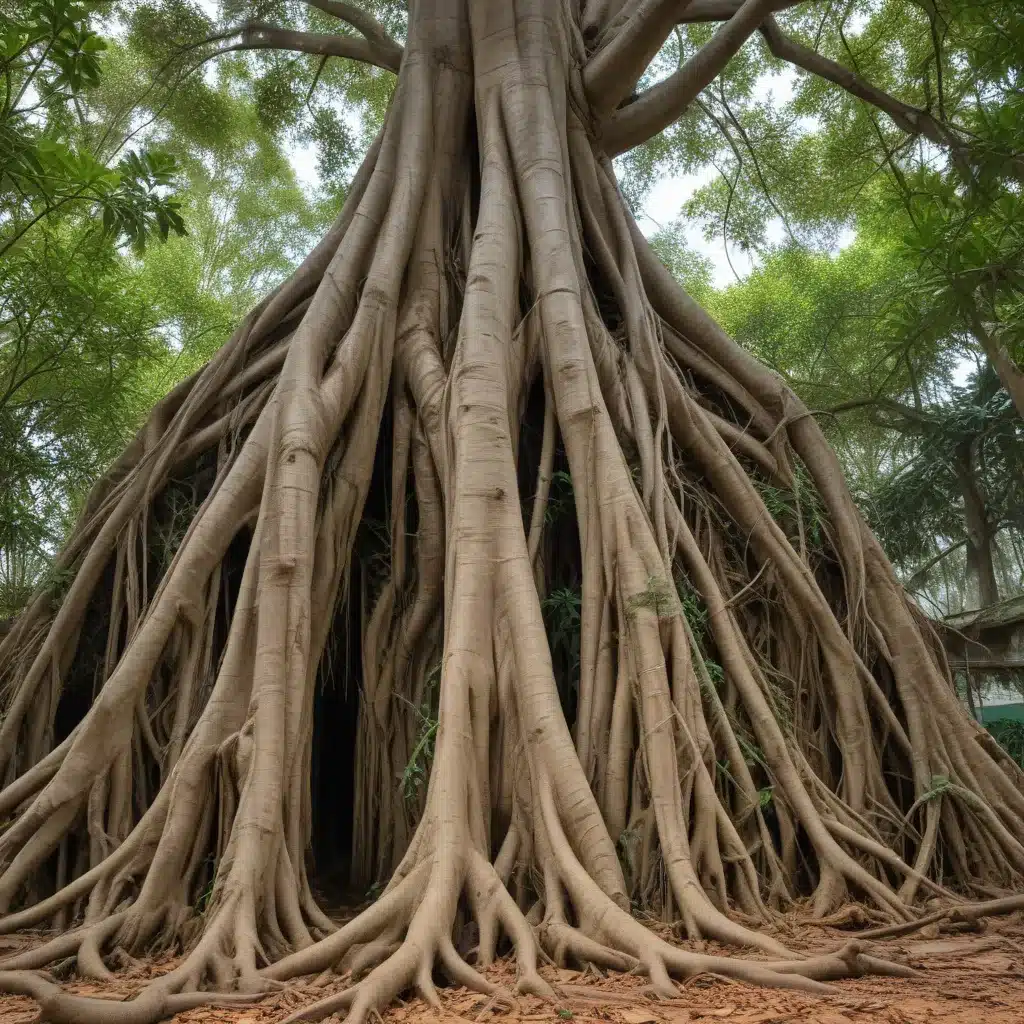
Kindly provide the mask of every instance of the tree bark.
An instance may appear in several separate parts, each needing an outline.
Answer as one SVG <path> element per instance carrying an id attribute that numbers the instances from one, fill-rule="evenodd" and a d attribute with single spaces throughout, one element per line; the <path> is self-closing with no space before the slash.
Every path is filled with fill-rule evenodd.
<path id="1" fill-rule="evenodd" d="M 983 321 L 977 302 L 973 296 L 966 296 L 964 301 L 972 331 L 986 357 L 1009 396 L 1018 414 L 1024 419 L 1024 373 L 1011 357 L 1005 345 L 992 332 Z"/>

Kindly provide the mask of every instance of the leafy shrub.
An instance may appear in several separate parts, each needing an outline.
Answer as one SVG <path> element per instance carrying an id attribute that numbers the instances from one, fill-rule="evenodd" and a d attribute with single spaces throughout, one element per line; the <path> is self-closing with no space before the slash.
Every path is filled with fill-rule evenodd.
<path id="1" fill-rule="evenodd" d="M 1001 719 L 988 724 L 987 728 L 989 732 L 1017 764 L 1024 768 L 1024 722 L 1010 719 Z"/>

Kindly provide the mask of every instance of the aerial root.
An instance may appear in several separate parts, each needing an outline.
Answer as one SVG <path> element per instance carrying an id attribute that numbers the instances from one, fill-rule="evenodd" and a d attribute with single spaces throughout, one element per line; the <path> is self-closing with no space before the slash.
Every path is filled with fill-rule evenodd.
<path id="1" fill-rule="evenodd" d="M 822 924 L 857 889 L 901 924 L 864 933 L 869 938 L 1024 908 L 1024 897 L 910 919 L 915 885 L 945 894 L 928 876 L 941 834 L 959 881 L 1004 881 L 1000 858 L 1024 871 L 1024 850 L 1008 824 L 1024 799 L 961 735 L 949 734 L 950 778 L 999 799 L 961 817 L 934 802 L 912 867 L 877 841 L 865 807 L 887 789 L 871 744 L 874 704 L 901 751 L 934 762 L 936 739 L 906 730 L 868 670 L 869 697 L 827 709 L 829 694 L 853 694 L 860 658 L 801 554 L 774 521 L 738 453 L 789 485 L 787 436 L 830 507 L 853 636 L 869 602 L 877 619 L 907 620 L 888 568 L 875 598 L 865 599 L 864 551 L 847 497 L 828 499 L 829 461 L 806 439 L 812 420 L 785 421 L 791 404 L 705 328 L 661 307 L 691 368 L 748 413 L 763 443 L 702 405 L 729 406 L 683 383 L 665 356 L 642 267 L 630 254 L 628 214 L 582 132 L 572 134 L 573 167 L 558 169 L 567 130 L 539 90 L 513 77 L 479 110 L 480 216 L 466 187 L 466 274 L 442 280 L 436 263 L 461 175 L 428 172 L 428 140 L 450 131 L 453 153 L 466 142 L 459 118 L 431 120 L 455 105 L 469 118 L 471 85 L 447 46 L 431 45 L 460 104 L 432 103 L 431 75 L 418 50 L 403 71 L 378 170 L 374 154 L 353 232 L 324 245 L 337 255 L 308 309 L 295 286 L 286 305 L 305 326 L 278 354 L 255 351 L 246 372 L 242 340 L 218 354 L 151 464 L 92 511 L 96 533 L 64 607 L 82 607 L 119 537 L 134 537 L 156 486 L 177 458 L 248 424 L 147 607 L 128 613 L 139 625 L 81 726 L 0 795 L 0 819 L 27 804 L 0 840 L 0 910 L 87 811 L 90 837 L 104 838 L 103 796 L 119 848 L 69 883 L 60 868 L 57 894 L 0 922 L 0 931 L 40 922 L 89 900 L 87 925 L 0 964 L 0 990 L 32 996 L 57 1024 L 147 1024 L 196 1005 L 257 999 L 193 991 L 205 985 L 261 993 L 301 976 L 317 991 L 347 974 L 350 985 L 292 1013 L 287 1021 L 313 1021 L 343 1010 L 358 1024 L 410 988 L 437 1007 L 433 969 L 493 1000 L 513 998 L 484 975 L 504 934 L 518 961 L 517 991 L 554 999 L 537 958 L 646 974 L 654 995 L 677 998 L 677 980 L 703 976 L 824 994 L 830 981 L 866 974 L 914 976 L 853 942 L 834 952 L 802 959 L 756 928 L 773 919 L 761 900 L 756 854 L 771 873 L 771 902 L 789 901 L 800 827 L 810 837 L 818 876 L 812 907 Z M 403 643 L 361 708 L 382 715 L 412 675 L 420 691 L 446 626 L 431 782 L 445 789 L 381 899 L 336 931 L 298 878 L 308 808 L 299 811 L 317 665 L 334 605 L 374 473 L 375 439 L 389 387 L 396 397 L 391 582 L 363 634 L 364 649 Z M 581 537 L 579 735 L 574 747 L 562 712 L 538 600 L 559 578 L 543 568 L 552 473 L 567 458 Z M 843 772 L 815 771 L 791 721 L 783 727 L 757 641 L 740 619 L 740 598 L 767 587 L 812 638 L 801 659 L 827 662 L 828 673 L 793 666 L 788 649 L 775 668 L 815 701 L 843 756 Z M 779 960 L 755 961 L 700 954 L 665 943 L 633 917 L 615 843 L 635 821 L 645 825 L 641 897 L 654 870 L 662 872 L 688 935 L 758 948 Z M 84 977 L 108 980 L 104 947 L 159 947 L 180 939 L 191 950 L 178 967 L 126 1003 L 73 995 L 31 970 L 72 955 Z M 198 661 L 204 602 L 216 609 L 223 562 L 243 522 L 256 522 L 216 684 L 185 745 Z M 530 535 L 522 534 L 512 414 L 540 359 L 545 380 L 544 425 Z M 214 770 L 224 775 L 222 814 L 231 834 L 215 847 L 217 887 L 199 929 L 188 905 L 212 824 L 189 795 Z M 131 757 L 135 738 L 169 776 L 130 836 L 119 831 L 126 792 L 117 774 Z M 357 783 L 356 833 L 377 831 L 400 852 L 416 822 L 408 809 L 368 822 L 357 801 L 389 784 L 391 756 L 380 739 L 369 759 L 384 767 Z M 174 682 L 179 707 L 166 762 L 145 708 L 168 644 L 183 658 Z M 492 698 L 497 690 L 507 759 L 533 781 L 521 808 L 516 784 L 493 802 L 488 775 Z M 666 616 L 658 587 L 683 567 L 707 619 L 700 642 L 675 604 Z M 876 630 L 907 717 L 928 689 L 911 662 L 892 658 L 897 627 Z M 758 744 L 782 839 L 776 854 L 740 739 Z M 515 802 L 518 849 L 490 864 L 488 815 Z M 729 533 L 714 523 L 720 509 L 758 560 L 758 574 L 731 587 Z M 526 915 L 505 884 L 514 869 L 544 875 L 545 897 Z M 460 894 L 480 931 L 476 966 L 450 937 Z M 411 443 L 416 496 L 416 598 L 405 618 L 413 539 L 405 531 Z M 326 460 L 337 454 L 324 545 L 336 545 L 329 573 L 316 535 Z M 200 431 L 214 400 L 264 373 L 267 384 Z M 586 231 L 552 223 L 537 211 L 572 210 L 574 180 Z M 78 643 L 64 623 L 31 678 Z M 599 310 L 609 285 L 626 326 L 613 340 Z M 299 768 L 254 797 L 281 749 Z M 32 691 L 26 682 L 0 736 L 13 740 Z M 610 770 L 596 783 L 593 748 L 608 740 Z M 269 838 L 288 837 L 275 887 Z M 132 909 L 114 912 L 129 884 L 146 876 Z M 310 696 L 293 717 L 281 680 Z M 697 470 L 708 498 L 680 503 Z M 718 656 L 721 696 L 699 650 Z M 520 333 L 522 297 L 532 295 L 536 314 Z M 713 765 L 724 754 L 738 781 L 722 781 Z M 261 802 L 277 806 L 276 832 L 256 809 Z M 440 301 L 454 284 L 462 295 L 462 311 Z M 584 250 L 602 265 L 588 284 Z M 124 748 L 109 750 L 98 740 L 117 733 Z M 879 814 L 893 821 L 899 808 L 885 799 Z M 907 876 L 897 895 L 885 869 Z"/>
<path id="2" fill-rule="evenodd" d="M 358 980 L 369 973 L 380 964 L 392 956 L 400 947 L 401 943 L 397 937 L 393 939 L 387 936 L 379 940 L 367 943 L 352 951 L 348 964 L 343 961 L 341 967 L 346 967 L 354 980 Z"/>
<path id="3" fill-rule="evenodd" d="M 600 967 L 623 972 L 634 972 L 640 965 L 640 961 L 631 955 L 619 952 L 589 937 L 579 930 L 563 921 L 551 920 L 541 925 L 541 935 L 544 947 L 558 966 L 565 967 L 571 957 L 582 963 L 590 962 Z"/>

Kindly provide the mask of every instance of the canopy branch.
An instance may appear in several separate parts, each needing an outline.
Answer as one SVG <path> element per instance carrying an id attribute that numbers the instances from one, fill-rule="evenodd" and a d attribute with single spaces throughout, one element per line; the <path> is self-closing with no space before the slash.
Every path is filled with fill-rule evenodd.
<path id="1" fill-rule="evenodd" d="M 966 537 L 951 544 L 937 553 L 926 561 L 924 565 L 917 569 L 904 585 L 909 592 L 913 592 L 923 585 L 930 570 L 941 561 L 951 554 L 963 548 L 967 543 Z"/>
<path id="2" fill-rule="evenodd" d="M 605 123 L 603 134 L 604 149 L 609 156 L 614 156 L 643 143 L 679 118 L 699 93 L 713 81 L 744 43 L 770 14 L 779 7 L 779 0 L 744 0 L 736 14 L 717 31 L 709 42 L 683 64 L 673 75 L 642 93 L 636 101 L 614 112 Z"/>
<path id="3" fill-rule="evenodd" d="M 887 428 L 909 431 L 915 429 L 924 429 L 935 425 L 935 417 L 896 401 L 879 396 L 850 400 L 836 405 L 827 410 L 831 416 L 858 410 L 867 410 L 877 425 Z M 874 415 L 881 412 L 888 413 L 896 419 L 890 420 Z M 895 420 L 902 421 L 898 428 Z"/>
<path id="4" fill-rule="evenodd" d="M 401 50 L 397 59 L 390 58 L 382 54 L 378 48 L 364 39 L 352 36 L 332 35 L 287 29 L 258 23 L 241 26 L 237 31 L 225 33 L 217 38 L 229 38 L 237 34 L 239 41 L 216 51 L 213 56 L 232 52 L 267 49 L 289 50 L 324 56 L 342 57 L 361 61 L 395 73 L 399 70 Z"/>
<path id="5" fill-rule="evenodd" d="M 601 117 L 614 109 L 631 91 L 676 24 L 694 0 L 642 0 L 638 8 L 608 43 L 590 59 L 583 71 L 584 86 L 595 113 Z"/>
<path id="6" fill-rule="evenodd" d="M 949 129 L 944 127 L 928 112 L 904 103 L 866 81 L 850 69 L 797 42 L 784 34 L 775 20 L 768 16 L 760 28 L 770 51 L 776 57 L 837 84 L 846 91 L 885 112 L 899 128 L 910 134 L 921 134 L 937 144 L 946 145 L 949 141 Z"/>
<path id="7" fill-rule="evenodd" d="M 743 0 L 692 0 L 681 13 L 677 20 L 678 24 L 686 24 L 713 21 L 727 21 L 737 14 L 742 6 Z M 807 0 L 785 0 L 775 5 L 775 11 L 797 6 Z"/>
<path id="8" fill-rule="evenodd" d="M 760 28 L 770 51 L 776 57 L 834 83 L 853 95 L 887 114 L 897 127 L 914 137 L 920 135 L 948 150 L 967 175 L 966 164 L 969 146 L 956 135 L 955 129 L 936 118 L 927 111 L 905 103 L 871 84 L 850 69 L 797 42 L 784 34 L 773 18 L 767 17 Z M 1024 180 L 1024 162 L 1019 157 L 1007 162 L 1007 166 L 1018 180 Z"/>
<path id="9" fill-rule="evenodd" d="M 369 43 L 378 50 L 383 58 L 394 64 L 380 65 L 396 71 L 401 61 L 403 49 L 374 17 L 354 4 L 343 0 L 303 0 L 309 5 L 345 22 L 362 34 Z"/>

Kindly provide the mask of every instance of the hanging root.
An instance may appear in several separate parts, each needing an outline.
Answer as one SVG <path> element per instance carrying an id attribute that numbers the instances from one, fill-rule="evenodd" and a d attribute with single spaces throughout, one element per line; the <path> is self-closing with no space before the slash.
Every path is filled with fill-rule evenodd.
<path id="1" fill-rule="evenodd" d="M 0 964 L 0 990 L 31 995 L 51 1021 L 154 1021 L 232 990 L 253 997 L 300 977 L 349 974 L 349 985 L 287 1018 L 312 1021 L 343 1010 L 357 1023 L 408 989 L 437 1004 L 433 970 L 495 999 L 511 997 L 480 973 L 507 944 L 517 961 L 517 991 L 552 997 L 540 959 L 644 973 L 660 996 L 699 973 L 814 992 L 861 973 L 907 974 L 853 944 L 808 960 L 771 934 L 780 914 L 799 906 L 827 924 L 854 898 L 869 904 L 875 937 L 920 927 L 917 896 L 937 897 L 964 919 L 1020 904 L 965 902 L 1018 889 L 1024 875 L 1023 778 L 960 708 L 933 643 L 857 512 L 819 427 L 791 391 L 728 338 L 673 282 L 636 230 L 588 118 L 579 69 L 589 57 L 572 8 L 535 0 L 467 5 L 416 4 L 389 115 L 333 229 L 293 276 L 254 311 L 204 370 L 170 394 L 93 493 L 58 563 L 70 583 L 62 596 L 43 587 L 0 646 L 6 714 L 0 727 L 0 932 L 52 926 L 56 937 Z M 306 872 L 314 816 L 310 785 L 319 690 L 341 651 L 359 668 L 352 865 L 356 885 L 383 884 L 381 896 L 341 928 L 317 907 Z M 109 950 L 180 950 L 178 965 L 124 1004 L 68 995 L 34 971 L 73 956 L 79 975 L 104 981 Z M 758 960 L 703 955 L 665 942 L 632 916 L 636 906 L 699 939 L 757 950 Z"/>

